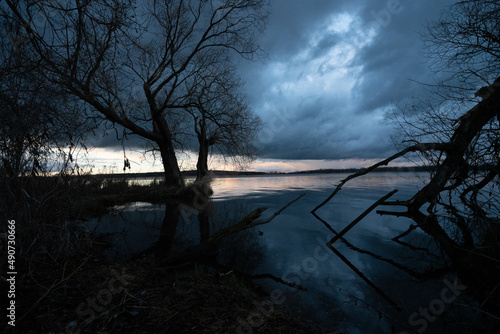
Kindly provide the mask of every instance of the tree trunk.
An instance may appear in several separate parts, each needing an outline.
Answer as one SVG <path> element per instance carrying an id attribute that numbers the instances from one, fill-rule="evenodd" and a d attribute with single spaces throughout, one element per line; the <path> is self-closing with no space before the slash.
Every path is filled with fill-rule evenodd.
<path id="1" fill-rule="evenodd" d="M 196 180 L 199 181 L 208 174 L 208 161 L 209 145 L 208 141 L 204 139 L 199 140 L 200 144 L 199 153 L 197 164 L 197 176 Z"/>
<path id="2" fill-rule="evenodd" d="M 459 170 L 465 158 L 465 154 L 470 144 L 478 134 L 485 126 L 489 122 L 495 117 L 500 116 L 500 90 L 492 92 L 492 96 L 475 106 L 459 119 L 460 123 L 455 130 L 450 142 L 455 147 L 447 152 L 447 156 L 443 162 L 438 167 L 435 174 L 429 183 L 410 199 L 408 207 L 409 211 L 416 212 L 426 203 L 433 203 L 439 194 L 447 184 L 453 174 Z M 499 78 L 496 82 L 500 82 Z"/>
<path id="3" fill-rule="evenodd" d="M 159 147 L 162 159 L 162 163 L 164 168 L 165 182 L 167 187 L 180 188 L 182 185 L 182 180 L 180 171 L 175 153 L 173 146 L 171 142 L 157 142 Z"/>

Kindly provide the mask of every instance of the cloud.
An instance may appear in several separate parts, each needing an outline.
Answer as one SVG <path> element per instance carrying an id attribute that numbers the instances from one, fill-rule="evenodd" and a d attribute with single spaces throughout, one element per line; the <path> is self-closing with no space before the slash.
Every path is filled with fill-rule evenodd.
<path id="1" fill-rule="evenodd" d="M 241 71 L 246 80 L 251 104 L 267 125 L 259 144 L 261 157 L 271 159 L 362 159 L 381 158 L 391 153 L 393 149 L 389 134 L 393 131 L 384 121 L 385 113 L 399 100 L 417 95 L 421 87 L 412 80 L 424 81 L 430 74 L 420 52 L 422 46 L 418 32 L 429 18 L 435 18 L 443 7 L 452 1 L 437 2 L 391 1 L 353 1 L 347 6 L 317 1 L 324 6 L 320 9 L 305 1 L 291 1 L 288 7 L 276 4 L 263 45 L 270 45 L 270 58 L 266 64 L 254 63 L 243 67 Z"/>
<path id="2" fill-rule="evenodd" d="M 367 1 L 282 0 L 271 2 L 273 12 L 266 32 L 260 41 L 270 56 L 265 62 L 239 62 L 241 76 L 246 85 L 248 100 L 254 111 L 263 119 L 264 128 L 257 141 L 261 159 L 320 160 L 328 161 L 340 159 L 344 161 L 383 158 L 394 151 L 389 135 L 393 129 L 384 122 L 385 113 L 391 109 L 393 103 L 419 94 L 421 87 L 412 80 L 428 82 L 431 76 L 421 52 L 422 45 L 418 31 L 422 31 L 426 21 L 438 18 L 439 12 L 455 1 L 447 0 L 437 2 L 402 0 Z M 120 145 L 111 135 L 100 142 L 100 146 L 111 147 Z M 143 140 L 132 136 L 126 145 L 140 147 Z"/>

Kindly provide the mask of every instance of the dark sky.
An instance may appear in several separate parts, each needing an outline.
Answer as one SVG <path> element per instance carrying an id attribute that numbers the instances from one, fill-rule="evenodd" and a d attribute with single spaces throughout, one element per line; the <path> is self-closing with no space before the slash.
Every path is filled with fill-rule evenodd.
<path id="1" fill-rule="evenodd" d="M 423 88 L 413 81 L 433 82 L 428 63 L 422 54 L 422 45 L 418 32 L 425 29 L 426 22 L 439 18 L 440 12 L 455 1 L 414 1 L 408 0 L 372 1 L 280 0 L 272 2 L 272 12 L 267 31 L 260 43 L 268 50 L 269 58 L 264 64 L 259 62 L 246 64 L 241 69 L 242 76 L 247 84 L 247 93 L 254 110 L 264 120 L 265 128 L 259 140 L 259 147 L 262 158 L 281 159 L 333 159 L 382 158 L 394 150 L 389 135 L 391 129 L 383 116 L 398 101 L 418 95 Z"/>
<path id="2" fill-rule="evenodd" d="M 423 55 L 423 47 L 418 33 L 425 30 L 426 23 L 438 19 L 442 10 L 456 1 L 448 0 L 351 0 L 347 1 L 321 0 L 271 0 L 272 11 L 266 32 L 259 41 L 268 54 L 268 58 L 263 62 L 241 62 L 240 75 L 245 83 L 246 93 L 251 106 L 264 122 L 264 128 L 257 141 L 260 161 L 285 161 L 291 169 L 306 169 L 309 164 L 311 169 L 328 166 L 335 167 L 338 160 L 381 159 L 395 152 L 390 136 L 393 128 L 386 121 L 386 113 L 391 110 L 394 104 L 404 99 L 419 96 L 424 88 L 414 82 L 433 82 L 433 74 L 428 70 L 429 62 Z M 110 138 L 100 142 L 100 146 L 113 146 L 117 143 Z M 290 161 L 299 162 L 300 167 L 294 168 Z M 324 162 L 316 165 L 315 160 Z"/>

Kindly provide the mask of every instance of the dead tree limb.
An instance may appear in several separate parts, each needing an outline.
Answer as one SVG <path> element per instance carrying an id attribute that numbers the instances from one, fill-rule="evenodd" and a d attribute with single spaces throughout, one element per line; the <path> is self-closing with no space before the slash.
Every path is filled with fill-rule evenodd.
<path id="1" fill-rule="evenodd" d="M 188 247 L 181 252 L 174 258 L 167 258 L 160 263 L 163 265 L 177 265 L 206 258 L 211 258 L 217 252 L 216 245 L 225 238 L 233 234 L 244 230 L 253 227 L 271 222 L 274 218 L 283 212 L 287 208 L 306 194 L 301 194 L 301 195 L 280 209 L 268 218 L 257 221 L 257 220 L 266 209 L 267 211 L 267 207 L 262 207 L 255 209 L 234 225 L 228 227 L 220 230 L 210 237 L 196 245 Z M 133 256 L 132 259 L 136 259 L 153 252 L 159 245 L 155 245 Z"/>
<path id="2" fill-rule="evenodd" d="M 436 172 L 429 183 L 410 199 L 408 209 L 412 211 L 418 211 L 425 203 L 434 201 L 455 172 L 459 170 L 471 142 L 492 119 L 500 115 L 500 90 L 497 89 L 492 96 L 476 105 L 460 118 L 460 122 L 454 132 L 450 141 L 451 149 L 447 151 L 447 155 L 445 159 L 437 168 Z M 499 77 L 495 83 L 500 83 Z"/>
<path id="3" fill-rule="evenodd" d="M 261 220 L 253 222 L 250 227 L 264 224 L 268 223 L 273 220 L 276 216 L 280 215 L 284 210 L 297 201 L 304 196 L 305 196 L 305 193 L 303 193 L 295 199 L 287 204 L 279 210 L 276 212 L 270 217 L 266 219 Z"/>
<path id="4" fill-rule="evenodd" d="M 409 147 L 401 151 L 386 159 L 356 173 L 351 175 L 341 181 L 337 186 L 331 195 L 320 204 L 311 211 L 313 214 L 320 208 L 330 201 L 341 189 L 347 182 L 353 179 L 367 174 L 379 167 L 387 165 L 392 161 L 396 159 L 405 155 L 410 152 L 417 152 L 415 151 L 423 152 L 431 150 L 447 151 L 453 148 L 453 144 L 447 143 L 420 143 Z"/>
<path id="5" fill-rule="evenodd" d="M 429 277 L 434 274 L 431 272 L 418 272 L 414 270 L 409 267 L 399 263 L 395 261 L 372 252 L 366 249 L 361 248 L 356 246 L 345 239 L 341 237 L 341 241 L 346 245 L 346 247 L 358 253 L 370 256 L 376 260 L 384 262 L 389 264 L 417 279 L 422 280 Z M 423 250 L 422 248 L 418 250 Z"/>
<path id="6" fill-rule="evenodd" d="M 207 239 L 208 244 L 216 244 L 222 239 L 230 235 L 250 227 L 253 226 L 252 223 L 268 208 L 266 207 L 261 207 L 256 209 L 242 219 L 236 224 L 223 229 L 219 231 Z"/>
<path id="7" fill-rule="evenodd" d="M 313 214 L 333 198 L 348 181 L 371 172 L 377 168 L 386 165 L 392 161 L 411 152 L 424 152 L 433 150 L 437 151 L 446 152 L 446 159 L 438 166 L 435 174 L 427 185 L 413 196 L 406 204 L 409 210 L 416 211 L 427 202 L 432 202 L 443 189 L 448 181 L 456 170 L 460 168 L 460 162 L 462 162 L 468 146 L 486 124 L 492 119 L 500 114 L 500 90 L 495 90 L 492 96 L 472 108 L 458 120 L 459 122 L 450 141 L 443 143 L 420 143 L 410 146 L 386 159 L 375 164 L 342 180 L 329 197 L 310 212 Z M 500 77 L 496 82 L 500 82 Z"/>
<path id="8" fill-rule="evenodd" d="M 273 280 L 278 283 L 280 283 L 299 290 L 303 291 L 307 291 L 307 288 L 306 288 L 299 284 L 293 283 L 291 283 L 282 279 L 271 274 L 258 274 L 254 275 L 249 275 L 250 278 L 255 279 L 269 279 Z"/>
<path id="9" fill-rule="evenodd" d="M 479 103 L 458 119 L 458 123 L 449 142 L 441 143 L 422 143 L 411 146 L 376 164 L 357 173 L 353 174 L 342 180 L 329 197 L 310 212 L 317 218 L 321 219 L 314 213 L 332 199 L 348 181 L 360 176 L 367 174 L 380 166 L 384 165 L 410 152 L 425 152 L 433 150 L 442 152 L 446 154 L 445 159 L 436 166 L 436 170 L 429 182 L 410 199 L 406 201 L 387 202 L 381 205 L 391 205 L 406 206 L 407 212 L 401 212 L 377 211 L 377 213 L 408 217 L 412 219 L 427 233 L 435 238 L 447 252 L 450 257 L 456 259 L 460 258 L 460 253 L 457 249 L 457 245 L 449 236 L 433 215 L 427 216 L 420 212 L 420 208 L 426 203 L 436 204 L 438 198 L 441 192 L 446 190 L 446 185 L 452 177 L 462 171 L 464 160 L 467 155 L 469 147 L 475 138 L 480 135 L 483 128 L 493 119 L 500 116 L 500 90 L 495 89 L 489 98 Z M 486 177 L 486 182 L 492 177 L 493 173 Z M 500 84 L 500 77 L 494 84 Z"/>
<path id="10" fill-rule="evenodd" d="M 394 241 L 399 241 L 400 238 L 404 237 L 410 233 L 418 227 L 418 225 L 411 224 L 409 228 L 404 232 L 393 238 L 391 239 Z"/>
<path id="11" fill-rule="evenodd" d="M 355 219 L 346 227 L 327 243 L 327 246 L 330 247 L 334 242 L 340 238 L 345 234 L 358 223 L 379 205 L 389 198 L 399 190 L 395 189 L 389 193 L 378 200 L 360 215 Z"/>
<path id="12" fill-rule="evenodd" d="M 253 227 L 271 222 L 275 218 L 279 215 L 287 208 L 305 195 L 305 192 L 295 199 L 287 204 L 277 211 L 270 217 L 262 220 L 256 221 L 257 217 L 258 219 L 264 210 L 268 209 L 265 207 L 256 209 L 236 224 L 221 230 L 209 238 L 208 239 L 208 243 L 212 244 L 216 244 L 222 239 L 230 235 L 243 230 Z"/>

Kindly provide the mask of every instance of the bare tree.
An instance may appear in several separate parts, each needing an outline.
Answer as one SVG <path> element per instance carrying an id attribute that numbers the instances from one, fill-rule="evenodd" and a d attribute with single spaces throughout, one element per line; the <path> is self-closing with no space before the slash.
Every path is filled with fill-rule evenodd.
<path id="1" fill-rule="evenodd" d="M 500 3 L 493 1 L 463 0 L 458 2 L 444 11 L 439 21 L 429 24 L 426 33 L 422 34 L 429 54 L 433 60 L 437 76 L 446 71 L 446 77 L 441 83 L 430 90 L 434 95 L 430 102 L 414 101 L 401 109 L 396 118 L 402 132 L 403 145 L 409 146 L 426 142 L 432 142 L 441 144 L 454 143 L 454 150 L 425 150 L 422 155 L 424 160 L 437 167 L 430 184 L 412 199 L 412 205 L 416 208 L 427 202 L 435 204 L 440 202 L 455 215 L 459 224 L 466 220 L 467 212 L 483 217 L 500 215 L 498 196 L 495 191 L 490 191 L 498 171 L 500 152 L 499 146 L 498 97 L 500 87 Z M 459 214 L 453 198 L 460 198 L 466 209 Z M 488 210 L 481 209 L 481 201 L 489 206 Z M 477 195 L 483 191 L 482 201 Z M 447 196 L 440 196 L 440 192 L 446 192 Z M 463 237 L 470 242 L 471 238 Z"/>
<path id="2" fill-rule="evenodd" d="M 267 14 L 266 2 L 262 0 L 239 0 L 223 1 L 194 0 L 160 1 L 150 0 L 136 4 L 128 0 L 90 1 L 17 1 L 5 0 L 13 15 L 25 28 L 45 74 L 51 81 L 87 103 L 102 117 L 153 143 L 161 155 L 167 186 L 181 187 L 181 176 L 174 148 L 172 130 L 168 121 L 168 113 L 187 107 L 178 103 L 185 94 L 182 90 L 184 82 L 200 70 L 195 58 L 207 57 L 222 50 L 235 53 L 247 58 L 256 56 L 260 49 L 255 43 L 255 34 L 262 31 Z M 45 22 L 37 25 L 34 18 L 43 15 Z"/>
<path id="3" fill-rule="evenodd" d="M 234 165 L 241 167 L 253 160 L 255 153 L 254 141 L 262 122 L 252 111 L 246 102 L 244 97 L 241 93 L 241 83 L 234 75 L 235 67 L 230 65 L 230 61 L 224 61 L 222 69 L 210 67 L 209 72 L 197 77 L 190 83 L 189 96 L 190 103 L 187 110 L 192 117 L 192 122 L 199 146 L 197 165 L 197 180 L 200 180 L 208 174 L 208 158 L 212 147 L 215 153 L 230 160 Z"/>
<path id="4" fill-rule="evenodd" d="M 490 86 L 497 78 L 500 72 L 500 6 L 497 0 L 463 0 L 456 3 L 443 12 L 439 20 L 429 24 L 425 32 L 421 33 L 425 46 L 425 52 L 431 60 L 437 76 L 441 75 L 440 90 L 434 93 L 441 94 L 447 98 L 469 101 L 476 91 L 483 86 Z"/>
<path id="5" fill-rule="evenodd" d="M 83 134 L 82 119 L 78 114 L 78 106 L 72 98 L 58 90 L 45 79 L 39 69 L 37 59 L 33 55 L 33 51 L 21 26 L 8 18 L 0 8 L 0 140 L 0 166 L 3 176 L 16 179 L 18 176 L 42 174 L 50 170 L 55 161 L 55 156 L 59 153 L 67 158 L 66 148 L 77 145 Z"/>

